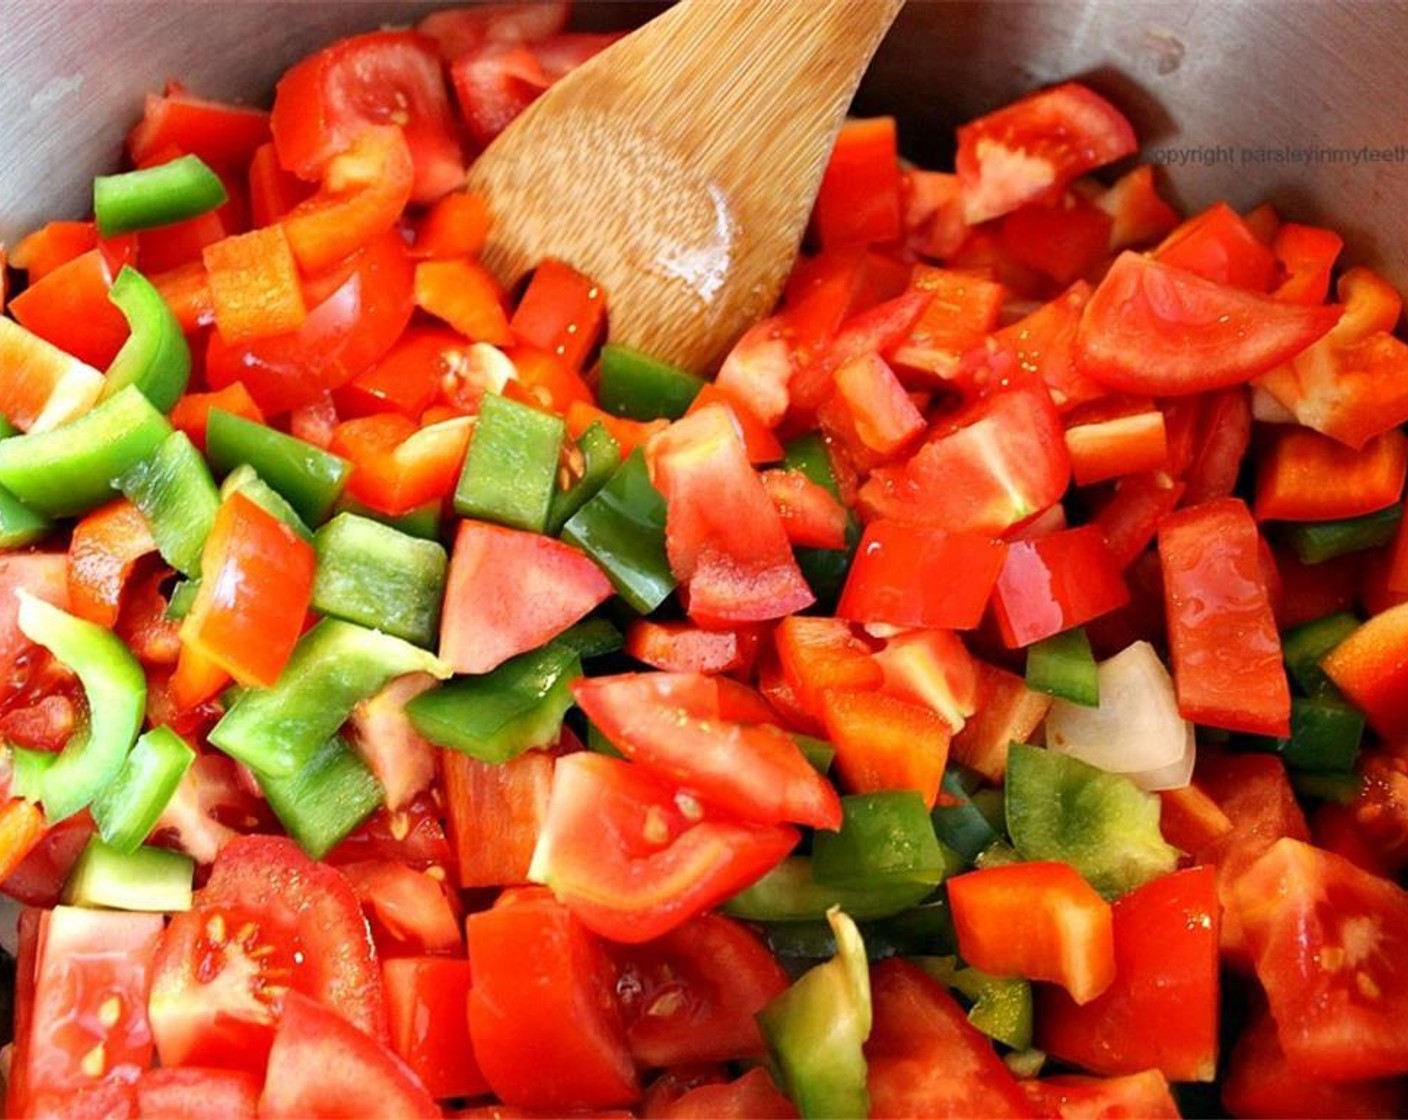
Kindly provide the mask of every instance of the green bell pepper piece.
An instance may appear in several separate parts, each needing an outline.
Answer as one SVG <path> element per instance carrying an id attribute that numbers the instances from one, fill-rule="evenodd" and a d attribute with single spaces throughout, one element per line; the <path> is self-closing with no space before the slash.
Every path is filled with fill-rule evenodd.
<path id="1" fill-rule="evenodd" d="M 314 538 L 317 561 L 311 601 L 312 608 L 322 614 L 379 629 L 423 647 L 431 647 L 437 639 L 448 559 L 441 544 L 412 537 L 373 520 L 346 513 L 337 515 L 318 530 Z"/>
<path id="2" fill-rule="evenodd" d="M 194 604 L 199 592 L 201 581 L 197 579 L 185 579 L 176 583 L 170 593 L 164 618 L 178 621 L 185 618 Z"/>
<path id="3" fill-rule="evenodd" d="M 239 493 L 291 529 L 304 540 L 313 543 L 313 533 L 285 498 L 260 478 L 256 470 L 248 464 L 240 464 L 226 476 L 219 490 L 219 497 L 222 502 L 233 493 Z"/>
<path id="4" fill-rule="evenodd" d="M 967 1015 L 969 1021 L 982 1033 L 1016 1050 L 1025 1050 L 1031 1045 L 1033 1022 L 1033 999 L 1031 983 L 1026 979 L 997 977 L 975 968 L 960 966 L 957 957 L 951 956 L 923 957 L 916 962 L 931 976 L 946 986 L 957 991 L 969 1005 Z"/>
<path id="5" fill-rule="evenodd" d="M 21 590 L 16 592 L 19 599 L 18 626 L 28 639 L 47 648 L 57 660 L 75 672 L 84 688 L 89 710 L 89 727 L 75 733 L 43 777 L 41 801 L 49 821 L 58 822 L 84 809 L 120 772 L 145 718 L 146 680 L 141 666 L 120 639 L 102 626 L 77 618 Z"/>
<path id="6" fill-rule="evenodd" d="M 128 386 L 80 417 L 45 432 L 28 434 L 0 441 L 0 484 L 34 512 L 46 517 L 63 517 L 85 513 L 113 497 L 117 479 L 138 463 L 151 455 L 172 430 L 166 420 L 135 386 Z"/>
<path id="7" fill-rule="evenodd" d="M 1352 770 L 1357 759 L 1365 727 L 1365 718 L 1360 711 L 1346 703 L 1329 697 L 1294 698 L 1291 706 L 1290 737 L 1281 739 L 1266 739 L 1261 741 L 1281 756 L 1288 767 L 1294 770 L 1325 772 L 1346 772 Z"/>
<path id="8" fill-rule="evenodd" d="M 92 813 L 103 841 L 117 852 L 131 853 L 139 847 L 151 832 L 195 758 L 195 753 L 185 741 L 168 727 L 158 726 L 139 737 L 118 774 L 94 799 Z"/>
<path id="9" fill-rule="evenodd" d="M 15 747 L 9 752 L 12 769 L 10 792 L 12 796 L 33 802 L 42 801 L 45 777 L 48 771 L 60 756 L 52 751 Z"/>
<path id="10" fill-rule="evenodd" d="M 946 897 L 941 896 L 887 918 L 858 922 L 869 959 L 876 962 L 894 956 L 915 956 L 937 952 L 956 953 L 956 937 Z M 761 923 L 762 933 L 770 949 L 778 956 L 796 959 L 819 960 L 834 955 L 837 946 L 831 928 L 825 920 Z"/>
<path id="11" fill-rule="evenodd" d="M 1037 642 L 1028 648 L 1025 677 L 1028 688 L 1050 694 L 1084 706 L 1099 707 L 1098 669 L 1085 628 L 1077 627 Z"/>
<path id="12" fill-rule="evenodd" d="M 561 448 L 567 432 L 562 418 L 494 394 L 485 395 L 453 500 L 454 509 L 459 515 L 535 532 L 545 532 L 552 499 L 556 489 Z"/>
<path id="13" fill-rule="evenodd" d="M 1385 546 L 1393 541 L 1403 514 L 1403 504 L 1396 504 L 1382 510 L 1359 517 L 1335 521 L 1294 524 L 1287 529 L 1287 537 L 1298 558 L 1305 564 L 1318 564 L 1345 554 Z"/>
<path id="14" fill-rule="evenodd" d="M 661 418 L 673 420 L 683 416 L 706 383 L 702 378 L 625 346 L 609 343 L 602 347 L 599 365 L 598 402 L 603 411 L 635 421 L 649 421 Z"/>
<path id="15" fill-rule="evenodd" d="M 937 838 L 970 864 L 986 848 L 1001 837 L 974 800 L 960 773 L 954 766 L 945 771 L 941 789 L 951 803 L 936 804 L 930 814 Z"/>
<path id="16" fill-rule="evenodd" d="M 333 513 L 349 513 L 379 522 L 410 536 L 425 540 L 440 541 L 442 502 L 434 498 L 402 515 L 391 515 L 371 508 L 345 493 L 334 504 Z"/>
<path id="17" fill-rule="evenodd" d="M 587 618 L 573 625 L 553 639 L 553 643 L 574 649 L 583 660 L 607 655 L 621 650 L 624 645 L 624 635 L 608 618 Z"/>
<path id="18" fill-rule="evenodd" d="M 1056 860 L 1071 864 L 1105 897 L 1116 897 L 1176 868 L 1178 851 L 1164 841 L 1159 828 L 1160 800 L 1125 777 L 1101 770 L 1073 757 L 1014 742 L 1009 748 L 1005 781 L 1005 803 L 1008 828 L 1015 850 L 1028 860 Z"/>
<path id="19" fill-rule="evenodd" d="M 402 639 L 335 619 L 324 619 L 303 635 L 275 685 L 269 689 L 249 689 L 242 692 L 207 736 L 211 744 L 268 777 L 286 777 L 301 769 L 319 751 L 350 716 L 356 704 L 380 691 L 391 679 L 413 672 L 426 672 L 442 680 L 450 675 L 449 665 Z"/>
<path id="20" fill-rule="evenodd" d="M 841 592 L 861 535 L 860 527 L 854 515 L 848 514 L 845 549 L 798 548 L 793 551 L 799 567 L 822 608 L 833 605 Z M 817 433 L 809 433 L 785 444 L 784 467 L 801 471 L 808 479 L 824 488 L 840 502 L 841 496 L 830 454 L 822 437 Z"/>
<path id="21" fill-rule="evenodd" d="M 768 922 L 814 921 L 824 918 L 829 909 L 838 905 L 859 919 L 890 917 L 915 906 L 933 893 L 933 887 L 927 883 L 902 880 L 856 888 L 825 886 L 815 881 L 811 856 L 790 856 L 750 886 L 725 902 L 722 908 L 730 915 L 749 921 Z"/>
<path id="22" fill-rule="evenodd" d="M 567 489 L 554 489 L 548 513 L 546 531 L 551 535 L 559 535 L 567 521 L 601 489 L 621 463 L 620 445 L 600 423 L 593 423 L 577 441 L 576 447 L 582 458 L 581 474 Z"/>
<path id="23" fill-rule="evenodd" d="M 185 391 L 189 381 L 191 366 L 190 351 L 179 321 L 163 297 L 143 275 L 129 266 L 123 266 L 110 288 L 109 299 L 122 311 L 131 333 L 108 368 L 100 399 L 105 399 L 130 384 L 136 386 L 160 412 L 169 413 Z"/>
<path id="24" fill-rule="evenodd" d="M 572 647 L 554 642 L 511 659 L 489 673 L 458 679 L 415 696 L 406 706 L 406 713 L 416 731 L 432 744 L 464 753 L 485 762 L 504 763 L 529 750 L 549 746 L 558 739 L 563 718 L 574 702 L 569 686 L 581 673 L 580 657 Z"/>
<path id="25" fill-rule="evenodd" d="M 123 852 L 93 837 L 83 851 L 65 883 L 61 900 L 67 905 L 145 912 L 168 913 L 190 910 L 192 904 L 195 861 L 185 854 L 156 847 L 138 847 L 130 852 Z"/>
<path id="26" fill-rule="evenodd" d="M 866 1086 L 867 1066 L 863 1048 L 873 1026 L 868 964 L 864 942 L 852 919 L 835 907 L 827 914 L 838 946 L 836 957 L 808 971 L 758 1013 L 758 1023 L 781 1073 L 784 1085 L 803 1118 L 863 1117 L 869 1114 L 870 1099 Z"/>
<path id="27" fill-rule="evenodd" d="M 228 198 L 223 182 L 204 162 L 194 155 L 186 155 L 161 165 L 125 173 L 95 177 L 93 188 L 94 212 L 100 235 L 105 238 L 124 233 L 175 223 L 204 214 L 225 204 Z"/>
<path id="28" fill-rule="evenodd" d="M 792 733 L 791 736 L 811 766 L 819 773 L 824 775 L 829 772 L 835 756 L 835 751 L 830 742 L 800 733 Z"/>
<path id="29" fill-rule="evenodd" d="M 338 736 L 334 736 L 299 769 L 288 776 L 274 777 L 256 772 L 256 780 L 270 807 L 292 837 L 312 859 L 321 859 L 384 802 L 384 789 L 362 759 Z"/>
<path id="30" fill-rule="evenodd" d="M 53 526 L 50 521 L 26 506 L 8 490 L 0 486 L 0 551 L 22 548 L 47 535 Z M 19 435 L 18 429 L 0 415 L 0 441 Z"/>
<path id="31" fill-rule="evenodd" d="M 117 480 L 118 487 L 145 516 L 162 558 L 187 577 L 198 577 L 204 544 L 213 526 L 220 502 L 219 494 L 204 459 L 185 433 L 177 431 L 166 437 L 151 456 L 135 464 Z"/>
<path id="32" fill-rule="evenodd" d="M 1360 626 L 1359 619 L 1347 612 L 1336 612 L 1286 631 L 1282 640 L 1284 658 L 1291 676 L 1308 697 L 1338 697 L 1341 693 L 1320 667 L 1320 661 Z"/>
<path id="33" fill-rule="evenodd" d="M 862 890 L 872 887 L 912 884 L 924 886 L 930 891 L 941 882 L 947 867 L 922 797 L 913 790 L 843 796 L 843 820 L 839 831 L 817 830 L 812 842 L 812 876 L 818 885 Z"/>
<path id="34" fill-rule="evenodd" d="M 301 519 L 308 525 L 321 524 L 344 489 L 352 467 L 347 461 L 297 438 L 277 431 L 267 426 L 214 408 L 209 415 L 207 431 L 207 453 L 213 467 L 221 474 L 232 471 L 241 464 L 249 464 L 265 482 L 287 500 Z"/>
<path id="35" fill-rule="evenodd" d="M 619 595 L 637 612 L 648 615 L 664 602 L 676 585 L 665 550 L 666 503 L 650 481 L 643 453 L 638 449 L 627 458 L 596 495 L 565 523 L 562 539 L 586 552 L 605 572 Z"/>
<path id="36" fill-rule="evenodd" d="M 1355 771 L 1326 771 L 1290 770 L 1289 775 L 1292 786 L 1297 795 L 1305 799 L 1328 801 L 1343 805 L 1349 805 L 1358 794 L 1362 785 L 1362 777 Z"/>

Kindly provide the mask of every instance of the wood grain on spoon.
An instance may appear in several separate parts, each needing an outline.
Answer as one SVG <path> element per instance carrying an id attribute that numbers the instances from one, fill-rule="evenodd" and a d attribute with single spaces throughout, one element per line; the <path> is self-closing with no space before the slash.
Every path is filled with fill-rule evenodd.
<path id="1" fill-rule="evenodd" d="M 481 155 L 470 171 L 469 186 L 485 194 L 494 218 L 484 259 L 505 283 L 513 284 L 541 260 L 555 256 L 597 280 L 608 294 L 612 339 L 701 373 L 713 367 L 743 330 L 770 310 L 791 267 L 832 145 L 857 84 L 904 0 L 684 0 L 552 86 Z"/>

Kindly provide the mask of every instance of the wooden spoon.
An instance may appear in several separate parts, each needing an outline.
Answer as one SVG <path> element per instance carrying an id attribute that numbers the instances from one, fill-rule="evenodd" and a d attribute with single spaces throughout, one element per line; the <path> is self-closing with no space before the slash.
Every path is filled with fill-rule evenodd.
<path id="1" fill-rule="evenodd" d="M 611 338 L 684 368 L 707 373 L 749 325 L 769 312 L 791 267 L 830 151 L 858 82 L 904 0 L 684 0 L 565 77 L 541 96 L 473 163 L 468 186 L 486 195 L 493 220 L 484 260 L 510 286 L 548 256 L 561 259 L 601 283 L 609 299 Z"/>

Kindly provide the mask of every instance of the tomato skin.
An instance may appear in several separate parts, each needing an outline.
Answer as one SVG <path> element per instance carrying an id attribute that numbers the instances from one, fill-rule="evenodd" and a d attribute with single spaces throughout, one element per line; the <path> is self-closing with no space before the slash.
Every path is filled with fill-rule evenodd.
<path id="1" fill-rule="evenodd" d="M 678 783 L 740 818 L 762 824 L 791 822 L 829 829 L 841 827 L 841 802 L 830 785 L 807 761 L 793 740 L 771 723 L 746 724 L 723 718 L 715 680 L 698 673 L 632 673 L 578 680 L 571 688 L 579 706 L 625 755 L 663 780 Z"/>
<path id="2" fill-rule="evenodd" d="M 1297 839 L 1281 838 L 1235 882 L 1233 896 L 1257 974 L 1266 991 L 1279 1040 L 1289 1063 L 1302 1073 L 1334 1080 L 1354 1080 L 1408 1074 L 1408 1034 L 1402 1030 L 1408 1019 L 1408 893 L 1393 883 L 1357 868 L 1347 860 Z"/>
<path id="3" fill-rule="evenodd" d="M 788 975 L 759 936 L 745 926 L 720 914 L 704 913 L 650 943 L 611 950 L 621 972 L 616 989 L 621 994 L 627 1041 L 636 1063 L 645 1069 L 701 1062 L 729 1061 L 762 1055 L 767 1051 L 754 1015 L 789 985 Z"/>
<path id="4" fill-rule="evenodd" d="M 336 870 L 308 859 L 292 842 L 282 837 L 248 836 L 227 842 L 192 910 L 177 915 L 164 933 L 155 960 L 149 1007 L 157 1048 L 164 1065 L 198 1064 L 221 1068 L 261 1070 L 289 992 L 310 995 L 375 1040 L 387 1037 L 384 997 L 367 926 L 351 887 Z M 265 970 L 282 968 L 278 983 L 270 983 Z"/>
<path id="5" fill-rule="evenodd" d="M 1243 502 L 1229 497 L 1187 509 L 1165 518 L 1159 529 L 1159 552 L 1165 584 L 1165 602 L 1175 683 L 1181 715 L 1195 722 L 1256 734 L 1289 735 L 1290 695 L 1279 638 L 1260 561 L 1259 532 Z"/>
<path id="6" fill-rule="evenodd" d="M 1277 266 L 1272 251 L 1258 239 L 1244 220 L 1227 203 L 1218 203 L 1181 224 L 1152 252 L 1153 259 L 1198 275 L 1216 283 L 1261 293 L 1269 292 L 1277 279 Z"/>
<path id="7" fill-rule="evenodd" d="M 255 1120 L 260 1092 L 260 1082 L 251 1074 L 239 1071 L 183 1067 L 145 1070 L 136 1084 L 137 1111 L 141 1117 L 165 1120 Z"/>
<path id="8" fill-rule="evenodd" d="M 865 1046 L 872 1117 L 1028 1117 L 1034 1114 L 1018 1085 L 987 1039 L 973 1027 L 953 997 L 936 981 L 910 963 L 894 958 L 875 965 L 871 971 L 873 1026 Z"/>
<path id="9" fill-rule="evenodd" d="M 972 226 L 1007 213 L 1026 203 L 1058 197 L 1068 182 L 1082 173 L 1130 154 L 1138 146 L 1132 127 L 1122 114 L 1103 98 L 1078 83 L 1068 82 L 1031 95 L 959 127 L 956 168 L 962 193 L 965 220 Z"/>
<path id="10" fill-rule="evenodd" d="M 1062 1075 L 1022 1081 L 1020 1085 L 1038 1116 L 1055 1120 L 1115 1120 L 1128 1117 L 1143 1120 L 1177 1120 L 1181 1115 L 1164 1076 L 1155 1070 L 1120 1077 L 1102 1078 Z"/>
<path id="11" fill-rule="evenodd" d="M 468 960 L 437 957 L 411 957 L 385 961 L 383 967 L 390 1017 L 393 1049 L 421 1079 L 430 1095 L 437 1099 L 478 1096 L 488 1091 L 488 1085 L 475 1062 L 469 1032 L 467 1008 L 472 981 Z"/>
<path id="12" fill-rule="evenodd" d="M 1214 867 L 1202 866 L 1162 876 L 1113 902 L 1116 977 L 1111 987 L 1093 1001 L 1079 1007 L 1057 988 L 1039 989 L 1038 1045 L 1054 1056 L 1102 1075 L 1130 1075 L 1154 1068 L 1173 1081 L 1212 1080 L 1216 1072 L 1219 999 L 1218 958 L 1220 911 Z"/>
<path id="13" fill-rule="evenodd" d="M 469 1000 L 469 1028 L 477 1060 L 494 1093 L 508 1106 L 560 1111 L 578 1108 L 604 1108 L 631 1103 L 641 1095 L 614 997 L 615 972 L 602 947 L 568 910 L 554 901 L 546 891 L 530 890 L 504 895 L 494 908 L 470 916 L 466 928 L 470 963 L 475 977 Z"/>
<path id="14" fill-rule="evenodd" d="M 1113 390 L 1139 395 L 1172 396 L 1201 392 L 1245 382 L 1296 356 L 1331 330 L 1340 315 L 1340 308 L 1289 304 L 1222 285 L 1129 251 L 1119 256 L 1085 307 L 1076 341 L 1077 361 L 1081 371 Z"/>
<path id="15" fill-rule="evenodd" d="M 637 765 L 584 751 L 564 756 L 557 762 L 547 816 L 529 873 L 533 881 L 546 883 L 586 927 L 608 939 L 632 944 L 652 940 L 750 885 L 792 850 L 799 835 L 789 826 L 752 824 L 716 813 L 676 786 L 662 782 Z"/>
<path id="16" fill-rule="evenodd" d="M 364 1034 L 335 1013 L 299 993 L 290 993 L 269 1056 L 268 1072 L 258 1106 L 260 1120 L 297 1120 L 311 1116 L 351 1120 L 366 1115 L 369 1101 L 375 1101 L 376 1115 L 392 1120 L 416 1120 L 441 1115 L 438 1107 L 413 1072 L 379 1040 Z"/>

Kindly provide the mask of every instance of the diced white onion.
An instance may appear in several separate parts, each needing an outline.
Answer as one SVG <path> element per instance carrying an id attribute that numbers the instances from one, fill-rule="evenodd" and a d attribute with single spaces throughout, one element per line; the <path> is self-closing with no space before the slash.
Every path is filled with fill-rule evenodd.
<path id="1" fill-rule="evenodd" d="M 1109 772 L 1123 774 L 1146 790 L 1181 788 L 1189 783 L 1195 757 L 1193 725 L 1180 716 L 1172 679 L 1151 645 L 1141 640 L 1098 665 L 1100 705 L 1094 709 L 1058 699 L 1052 705 L 1046 720 L 1046 744 L 1049 749 L 1068 754 Z"/>

